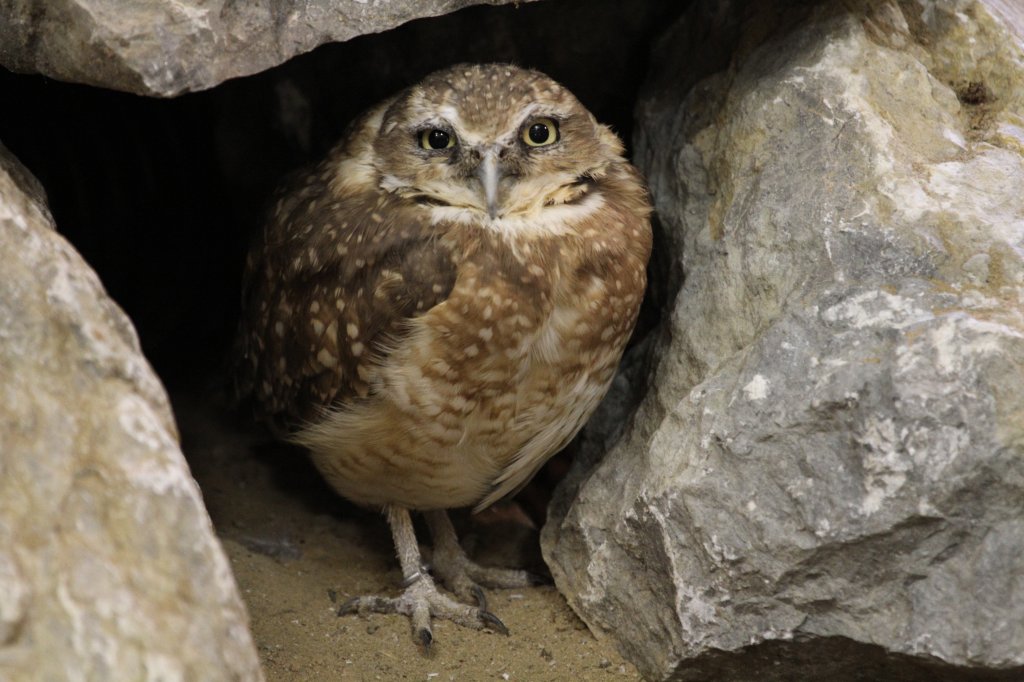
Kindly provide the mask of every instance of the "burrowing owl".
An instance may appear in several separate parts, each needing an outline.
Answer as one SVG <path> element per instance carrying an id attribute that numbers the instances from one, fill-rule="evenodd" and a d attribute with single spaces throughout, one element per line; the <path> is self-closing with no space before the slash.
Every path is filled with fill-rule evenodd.
<path id="1" fill-rule="evenodd" d="M 239 390 L 252 396 L 261 415 L 308 449 L 317 467 L 339 493 L 353 502 L 383 509 L 389 521 L 407 586 L 399 598 L 360 597 L 345 610 L 404 613 L 412 618 L 415 638 L 429 646 L 431 617 L 447 618 L 466 626 L 504 631 L 502 623 L 485 609 L 479 585 L 512 587 L 525 583 L 525 572 L 477 567 L 462 553 L 445 509 L 466 506 L 482 508 L 514 492 L 575 435 L 606 392 L 634 324 L 645 286 L 645 268 L 651 246 L 649 198 L 638 172 L 624 159 L 621 141 L 589 113 L 570 92 L 541 73 L 503 64 L 456 66 L 437 73 L 369 110 L 351 125 L 342 143 L 278 199 L 262 236 L 248 257 L 240 338 Z M 422 565 L 409 510 L 424 511 L 435 545 L 432 572 L 460 597 L 478 599 L 475 607 L 441 594 Z"/>

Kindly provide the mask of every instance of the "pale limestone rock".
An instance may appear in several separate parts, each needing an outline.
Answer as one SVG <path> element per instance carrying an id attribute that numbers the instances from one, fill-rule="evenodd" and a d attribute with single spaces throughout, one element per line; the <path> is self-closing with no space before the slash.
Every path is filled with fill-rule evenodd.
<path id="1" fill-rule="evenodd" d="M 228 79 L 260 72 L 327 42 L 342 41 L 361 35 L 385 31 L 414 19 L 442 15 L 475 4 L 505 5 L 506 0 L 347 0 L 314 3 L 307 0 L 242 1 L 216 0 L 81 0 L 0 0 L 0 65 L 15 71 L 41 73 L 58 79 L 106 87 L 146 95 L 170 96 L 210 88 Z"/>
<path id="2" fill-rule="evenodd" d="M 897 3 L 875 0 L 782 10 L 791 3 L 751 3 L 749 21 L 711 1 L 696 6 L 662 40 L 638 114 L 637 161 L 647 172 L 666 238 L 685 277 L 653 352 L 652 385 L 623 438 L 589 471 L 602 437 L 576 468 L 552 509 L 542 542 L 557 585 L 592 629 L 614 639 L 649 679 L 689 680 L 1020 679 L 1024 674 L 1024 324 L 1024 52 L 1010 11 L 979 2 L 930 0 Z M 642 362 L 625 376 L 642 383 Z"/>
<path id="3" fill-rule="evenodd" d="M 142 355 L 130 321 L 106 295 L 97 277 L 68 243 L 55 231 L 39 183 L 0 145 L 0 381 L 0 680 L 258 680 L 263 678 L 234 579 L 178 445 L 176 428 L 163 388 Z"/>

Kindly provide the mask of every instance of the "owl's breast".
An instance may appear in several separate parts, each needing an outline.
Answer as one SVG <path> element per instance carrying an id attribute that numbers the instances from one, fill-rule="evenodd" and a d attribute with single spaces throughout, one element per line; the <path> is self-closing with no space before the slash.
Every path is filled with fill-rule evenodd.
<path id="1" fill-rule="evenodd" d="M 509 248 L 482 249 L 459 264 L 459 278 L 447 300 L 416 321 L 417 329 L 387 382 L 387 395 L 419 430 L 436 440 L 431 447 L 446 448 L 443 456 L 465 472 L 475 491 L 472 503 L 486 505 L 520 487 L 547 458 L 563 447 L 577 432 L 605 394 L 634 323 L 644 284 L 642 263 L 623 266 L 625 272 L 595 259 L 583 240 L 546 243 L 535 241 Z"/>
<path id="2" fill-rule="evenodd" d="M 321 469 L 346 497 L 369 505 L 396 503 L 413 508 L 485 506 L 515 491 L 576 434 L 605 394 L 634 323 L 644 287 L 645 251 L 625 248 L 630 230 L 604 230 L 594 237 L 531 238 L 514 241 L 494 232 L 452 230 L 441 239 L 453 255 L 457 276 L 446 298 L 409 322 L 405 333 L 380 359 L 370 398 L 335 412 L 303 438 Z"/>

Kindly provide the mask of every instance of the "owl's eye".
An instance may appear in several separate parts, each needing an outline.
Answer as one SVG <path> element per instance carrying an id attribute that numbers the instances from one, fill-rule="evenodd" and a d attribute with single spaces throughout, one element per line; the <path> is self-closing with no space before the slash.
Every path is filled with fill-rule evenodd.
<path id="1" fill-rule="evenodd" d="M 432 150 L 439 150 L 451 148 L 455 146 L 455 136 L 448 132 L 440 129 L 425 129 L 420 134 L 420 144 L 423 149 Z"/>
<path id="2" fill-rule="evenodd" d="M 540 118 L 532 121 L 524 128 L 522 138 L 525 143 L 530 146 L 535 147 L 550 145 L 558 141 L 559 137 L 557 122 L 550 118 Z"/>

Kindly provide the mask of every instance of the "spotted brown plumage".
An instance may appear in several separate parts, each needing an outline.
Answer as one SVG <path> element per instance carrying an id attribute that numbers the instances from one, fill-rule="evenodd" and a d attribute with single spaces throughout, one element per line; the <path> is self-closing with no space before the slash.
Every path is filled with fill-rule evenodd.
<path id="1" fill-rule="evenodd" d="M 434 571 L 460 596 L 479 595 L 478 583 L 502 586 L 521 584 L 522 572 L 480 568 L 465 559 L 443 510 L 463 506 L 482 508 L 517 490 L 580 429 L 607 390 L 638 314 L 651 244 L 649 199 L 639 174 L 623 157 L 621 142 L 562 87 L 539 72 L 498 64 L 456 66 L 433 75 L 366 112 L 327 158 L 281 194 L 248 261 L 240 336 L 239 391 L 251 396 L 260 416 L 309 449 L 315 464 L 335 489 L 349 500 L 386 510 L 409 588 L 398 598 L 364 597 L 350 604 L 350 610 L 397 611 L 411 616 L 419 640 L 429 643 L 431 615 L 474 627 L 504 628 L 483 606 L 471 607 L 442 595 L 423 571 L 407 510 L 424 510 L 435 540 Z"/>

